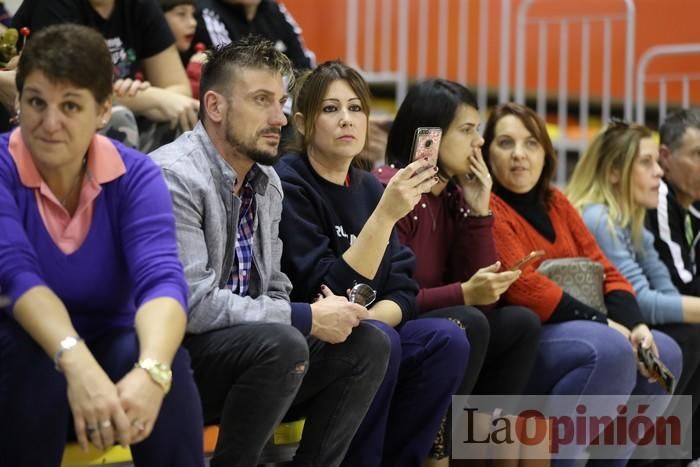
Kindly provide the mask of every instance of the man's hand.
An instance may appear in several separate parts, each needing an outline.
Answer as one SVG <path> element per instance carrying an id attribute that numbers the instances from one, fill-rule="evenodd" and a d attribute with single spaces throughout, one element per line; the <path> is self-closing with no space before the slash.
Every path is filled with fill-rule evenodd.
<path id="1" fill-rule="evenodd" d="M 367 318 L 369 315 L 366 307 L 351 303 L 344 297 L 334 295 L 325 285 L 321 285 L 321 291 L 324 297 L 311 304 L 312 314 L 312 323 L 311 334 L 320 340 L 331 344 L 344 342 L 351 333 L 353 328 L 359 325 L 360 320 Z"/>

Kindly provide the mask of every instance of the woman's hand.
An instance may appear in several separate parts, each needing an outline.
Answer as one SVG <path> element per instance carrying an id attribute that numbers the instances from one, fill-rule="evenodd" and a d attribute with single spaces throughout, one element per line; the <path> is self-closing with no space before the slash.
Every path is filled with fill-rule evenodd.
<path id="1" fill-rule="evenodd" d="M 519 270 L 515 271 L 511 271 L 497 272 L 500 268 L 500 261 L 488 266 L 480 269 L 467 281 L 461 284 L 465 305 L 488 305 L 496 302 L 514 281 L 518 279 L 521 273 Z"/>
<path id="2" fill-rule="evenodd" d="M 465 176 L 456 177 L 458 182 L 462 189 L 463 195 L 466 202 L 474 213 L 480 215 L 484 215 L 488 213 L 490 196 L 493 182 L 485 162 L 482 157 L 481 148 L 476 147 L 469 158 L 471 173 Z"/>
<path id="3" fill-rule="evenodd" d="M 615 329 L 628 339 L 634 353 L 638 369 L 641 374 L 649 379 L 650 383 L 656 380 L 651 377 L 647 370 L 638 358 L 638 348 L 640 344 L 645 348 L 651 348 L 653 353 L 658 357 L 658 350 L 654 341 L 653 335 L 649 329 L 645 324 L 639 324 L 631 331 L 623 325 L 608 318 L 608 324 L 611 328 Z"/>
<path id="4" fill-rule="evenodd" d="M 622 334 L 625 338 L 625 339 L 630 340 L 630 330 L 621 324 L 608 318 L 608 326 L 614 329 Z"/>
<path id="5" fill-rule="evenodd" d="M 630 333 L 630 341 L 637 361 L 637 365 L 641 374 L 649 379 L 650 383 L 656 381 L 649 373 L 646 368 L 641 362 L 638 357 L 638 353 L 639 345 L 646 349 L 651 349 L 654 355 L 659 356 L 658 350 L 654 340 L 653 335 L 647 325 L 642 323 L 637 325 Z"/>
<path id="6" fill-rule="evenodd" d="M 101 450 L 109 448 L 117 442 L 124 446 L 129 445 L 132 441 L 128 418 L 122 407 L 117 388 L 107 375 L 92 357 L 87 350 L 88 358 L 80 359 L 75 348 L 74 362 L 62 365 L 67 380 L 69 405 L 74 419 L 74 425 L 77 439 L 83 450 L 88 451 L 88 440 Z M 67 360 L 69 352 L 63 357 Z"/>
<path id="7" fill-rule="evenodd" d="M 392 224 L 398 221 L 410 212 L 419 201 L 422 194 L 428 192 L 437 181 L 436 173 L 437 169 L 426 159 L 420 159 L 410 164 L 396 173 L 389 182 L 378 204 L 377 210 L 388 218 Z"/>
<path id="8" fill-rule="evenodd" d="M 129 423 L 131 444 L 135 444 L 142 441 L 149 436 L 152 431 L 165 395 L 162 387 L 152 380 L 147 371 L 141 368 L 134 368 L 121 379 L 116 385 L 120 401 Z"/>

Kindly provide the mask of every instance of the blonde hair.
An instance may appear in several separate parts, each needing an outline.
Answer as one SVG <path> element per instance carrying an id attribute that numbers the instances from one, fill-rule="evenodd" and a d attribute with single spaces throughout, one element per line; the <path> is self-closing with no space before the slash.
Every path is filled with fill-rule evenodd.
<path id="1" fill-rule="evenodd" d="M 572 177 L 565 191 L 568 198 L 575 208 L 581 211 L 589 204 L 605 204 L 609 210 L 608 227 L 612 233 L 616 227 L 630 228 L 633 246 L 637 252 L 643 252 L 642 237 L 645 213 L 645 208 L 634 201 L 632 191 L 631 174 L 633 166 L 639 154 L 641 139 L 653 136 L 651 130 L 644 126 L 615 121 L 608 125 L 606 129 L 595 137 L 575 167 Z"/>

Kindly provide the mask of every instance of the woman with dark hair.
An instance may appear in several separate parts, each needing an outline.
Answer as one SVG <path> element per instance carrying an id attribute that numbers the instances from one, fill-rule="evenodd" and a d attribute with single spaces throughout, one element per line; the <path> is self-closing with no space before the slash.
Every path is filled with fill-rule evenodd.
<path id="1" fill-rule="evenodd" d="M 420 288 L 417 298 L 420 317 L 447 317 L 458 320 L 465 329 L 471 345 L 469 366 L 457 393 L 491 395 L 523 393 L 534 362 L 541 323 L 532 311 L 520 306 L 492 307 L 500 296 L 520 275 L 519 271 L 502 270 L 497 260 L 492 231 L 493 217 L 489 208 L 491 177 L 481 155 L 480 117 L 475 97 L 466 87 L 454 82 L 443 80 L 429 80 L 416 85 L 407 95 L 398 111 L 388 137 L 387 160 L 392 165 L 377 169 L 374 173 L 386 185 L 398 170 L 411 164 L 411 137 L 419 127 L 439 127 L 443 131 L 437 162 L 439 180 L 412 210 L 396 224 L 401 242 L 416 254 L 416 280 Z M 434 449 L 433 456 L 439 458 L 447 454 Z M 483 306 L 483 312 L 473 306 Z"/>
<path id="2" fill-rule="evenodd" d="M 10 305 L 0 310 L 0 376 L 0 457 L 4 465 L 21 466 L 58 465 L 66 442 L 75 437 L 85 450 L 89 442 L 101 450 L 116 444 L 130 445 L 136 466 L 203 466 L 202 437 L 202 414 L 186 351 L 179 347 L 186 327 L 187 286 L 177 252 L 171 199 L 158 167 L 146 156 L 95 133 L 107 120 L 111 111 L 112 69 L 110 54 L 99 33 L 82 25 L 51 26 L 33 36 L 22 53 L 16 76 L 19 99 L 19 128 L 0 137 L 0 290 L 9 296 Z"/>
<path id="3" fill-rule="evenodd" d="M 622 397 L 609 397 L 612 414 L 616 404 L 624 401 L 629 394 L 663 394 L 663 387 L 647 380 L 649 374 L 637 360 L 638 345 L 651 350 L 661 358 L 676 376 L 681 375 L 681 353 L 677 344 L 665 334 L 649 330 L 642 317 L 632 287 L 604 255 L 578 213 L 559 190 L 550 185 L 556 164 L 556 156 L 543 120 L 531 109 L 515 104 L 503 104 L 494 109 L 485 125 L 483 154 L 494 180 L 494 192 L 491 197 L 491 205 L 495 218 L 494 228 L 497 254 L 504 265 L 510 266 L 532 250 L 544 250 L 544 257 L 525 267 L 521 275 L 503 295 L 506 302 L 526 306 L 536 312 L 544 324 L 534 372 L 528 390 L 537 394 L 595 394 L 618 395 Z M 603 285 L 606 314 L 576 299 L 555 282 L 536 270 L 542 259 L 585 257 L 601 264 L 604 269 Z M 624 458 L 607 464 L 625 463 Z"/>
<path id="4" fill-rule="evenodd" d="M 464 332 L 454 323 L 445 319 L 414 319 L 417 288 L 413 280 L 414 258 L 410 250 L 400 245 L 393 227 L 435 183 L 436 170 L 428 160 L 416 161 L 397 173 L 385 190 L 371 174 L 350 166 L 366 144 L 369 107 L 369 88 L 357 71 L 339 62 L 325 62 L 309 73 L 298 85 L 293 119 L 298 138 L 297 152 L 285 155 L 277 166 L 284 190 L 284 204 L 280 232 L 284 247 L 282 267 L 294 285 L 292 300 L 310 300 L 325 286 L 337 295 L 344 294 L 357 283 L 368 283 L 376 292 L 376 300 L 368 309 L 371 322 L 385 332 L 391 343 L 391 354 L 385 378 L 349 449 L 343 465 L 368 467 L 381 466 L 420 466 L 427 456 L 441 421 L 463 376 L 469 353 L 469 345 Z"/>

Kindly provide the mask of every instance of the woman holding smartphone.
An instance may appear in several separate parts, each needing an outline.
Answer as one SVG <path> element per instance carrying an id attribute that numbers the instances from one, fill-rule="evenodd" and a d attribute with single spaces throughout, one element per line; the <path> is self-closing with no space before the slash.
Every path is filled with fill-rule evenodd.
<path id="1" fill-rule="evenodd" d="M 608 413 L 614 414 L 617 405 L 626 401 L 629 394 L 665 394 L 664 389 L 656 382 L 648 381 L 650 374 L 638 361 L 636 354 L 640 345 L 651 350 L 664 361 L 676 376 L 682 368 L 680 348 L 671 338 L 646 326 L 631 286 L 601 251 L 578 213 L 561 192 L 550 184 L 556 165 L 556 155 L 544 122 L 533 110 L 517 104 L 508 103 L 495 107 L 487 121 L 484 133 L 484 158 L 494 178 L 494 192 L 491 197 L 491 207 L 496 217 L 494 228 L 497 253 L 504 264 L 513 264 L 529 251 L 544 249 L 546 259 L 585 257 L 602 265 L 605 273 L 602 283 L 607 315 L 573 297 L 554 281 L 537 270 L 541 260 L 525 268 L 518 280 L 505 292 L 504 299 L 510 303 L 524 304 L 536 312 L 544 323 L 533 377 L 527 389 L 538 394 L 575 395 L 606 395 L 605 399 L 596 399 L 609 404 Z M 626 465 L 624 457 L 631 454 L 631 448 L 619 453 L 619 459 L 600 462 L 604 466 Z M 660 414 L 665 409 L 657 404 L 646 414 L 651 417 Z"/>
<path id="2" fill-rule="evenodd" d="M 375 173 L 382 183 L 388 184 L 399 169 L 407 166 L 420 148 L 412 149 L 408 135 L 417 134 L 417 140 L 426 127 L 434 127 L 442 131 L 441 143 L 432 145 L 437 163 L 439 181 L 423 194 L 419 203 L 397 223 L 397 230 L 402 244 L 410 248 L 416 255 L 416 280 L 420 288 L 417 298 L 419 317 L 454 317 L 453 308 L 462 309 L 460 324 L 464 327 L 472 348 L 468 370 L 459 388 L 459 395 L 477 394 L 488 395 L 520 394 L 524 391 L 534 363 L 540 330 L 540 320 L 531 310 L 518 306 L 494 307 L 501 295 L 520 275 L 520 270 L 503 270 L 498 262 L 492 233 L 493 219 L 489 206 L 492 180 L 481 154 L 482 138 L 479 133 L 480 117 L 475 96 L 465 87 L 455 82 L 439 79 L 421 82 L 409 92 L 398 111 L 388 137 L 387 154 L 388 166 L 376 169 Z M 435 449 L 431 455 L 438 460 L 449 453 Z M 479 374 L 470 370 L 481 367 Z M 517 456 L 510 464 L 518 465 Z"/>
<path id="3" fill-rule="evenodd" d="M 366 144 L 370 97 L 367 85 L 357 71 L 339 62 L 325 62 L 307 74 L 298 85 L 293 120 L 298 140 L 294 152 L 284 156 L 276 167 L 284 188 L 284 205 L 279 235 L 284 242 L 283 269 L 294 285 L 291 298 L 310 300 L 326 287 L 336 294 L 344 294 L 357 283 L 367 283 L 377 292 L 376 300 L 368 309 L 372 323 L 384 331 L 391 342 L 391 356 L 385 378 L 349 449 L 343 465 L 363 466 L 420 466 L 427 456 L 441 421 L 463 376 L 470 351 L 465 334 L 454 322 L 446 319 L 414 320 L 417 288 L 412 278 L 415 262 L 412 252 L 399 244 L 394 226 L 436 182 L 436 170 L 428 160 L 421 159 L 400 170 L 385 190 L 371 174 L 352 167 L 353 161 Z"/>

